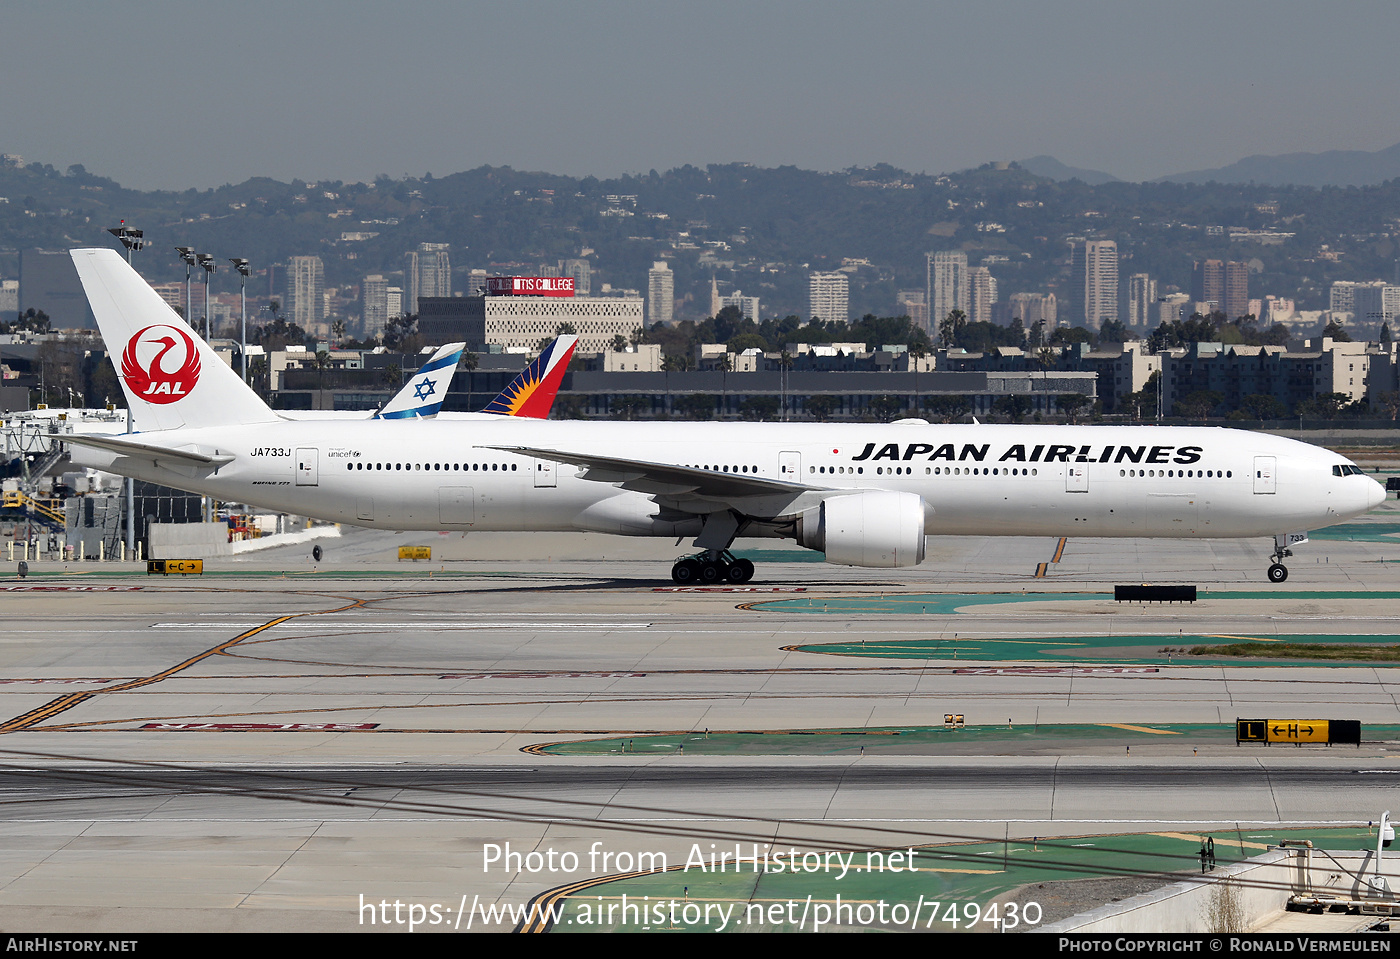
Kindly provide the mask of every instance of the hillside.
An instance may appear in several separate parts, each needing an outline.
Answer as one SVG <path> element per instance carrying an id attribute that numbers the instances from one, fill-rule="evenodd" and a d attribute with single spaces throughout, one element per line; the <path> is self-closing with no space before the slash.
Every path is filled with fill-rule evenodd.
<path id="1" fill-rule="evenodd" d="M 1270 187 L 1253 185 L 1057 181 L 1018 167 L 985 167 L 936 177 L 884 166 L 833 174 L 735 164 L 672 169 L 603 181 L 487 166 L 446 176 L 355 183 L 254 180 L 204 191 L 138 192 L 74 166 L 66 171 L 35 164 L 0 167 L 0 277 L 17 276 L 17 250 L 111 244 L 106 228 L 123 219 L 145 230 L 148 243 L 137 264 L 151 281 L 183 279 L 184 271 L 171 249 L 179 244 L 252 260 L 255 269 L 305 253 L 323 257 L 328 285 L 353 285 L 368 273 L 401 270 L 403 254 L 421 242 L 448 243 L 454 270 L 532 271 L 563 258 L 587 256 L 594 266 L 594 283 L 645 291 L 647 270 L 658 257 L 670 259 L 686 315 L 705 316 L 712 273 L 725 293 L 737 288 L 762 298 L 764 314 L 804 313 L 809 271 L 847 267 L 850 274 L 853 314 L 892 312 L 897 290 L 924 288 L 926 251 L 958 248 L 991 267 L 1003 297 L 1017 291 L 1066 291 L 1068 240 L 1077 236 L 1116 239 L 1123 259 L 1121 274 L 1150 273 L 1166 288 L 1188 288 L 1193 259 L 1216 257 L 1254 261 L 1251 289 L 1297 298 L 1300 308 L 1321 308 L 1332 280 L 1394 276 L 1400 213 L 1400 180 L 1361 188 Z M 1279 246 L 1229 240 L 1233 228 L 1293 233 Z M 237 289 L 222 272 L 214 289 Z"/>

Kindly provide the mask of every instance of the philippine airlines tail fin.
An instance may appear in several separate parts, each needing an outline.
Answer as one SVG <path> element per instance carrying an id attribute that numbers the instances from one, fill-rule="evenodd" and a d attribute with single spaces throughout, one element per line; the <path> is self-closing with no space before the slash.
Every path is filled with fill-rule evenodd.
<path id="1" fill-rule="evenodd" d="M 408 380 L 400 391 L 371 418 L 395 419 L 434 416 L 439 412 L 466 343 L 451 343 L 439 348 L 422 368 Z"/>
<path id="2" fill-rule="evenodd" d="M 484 413 L 531 418 L 547 419 L 570 359 L 577 343 L 577 336 L 563 335 L 558 337 L 507 386 L 493 401 L 483 408 Z"/>
<path id="3" fill-rule="evenodd" d="M 114 249 L 75 249 L 71 255 L 138 427 L 144 431 L 259 423 L 277 421 L 276 415 Z"/>

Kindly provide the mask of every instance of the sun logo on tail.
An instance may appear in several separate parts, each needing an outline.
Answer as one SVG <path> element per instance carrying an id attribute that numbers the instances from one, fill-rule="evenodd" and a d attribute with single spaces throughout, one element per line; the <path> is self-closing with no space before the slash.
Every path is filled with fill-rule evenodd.
<path id="1" fill-rule="evenodd" d="M 577 341 L 575 336 L 557 338 L 533 361 L 490 403 L 481 412 L 529 418 L 547 418 Z"/>
<path id="2" fill-rule="evenodd" d="M 130 338 L 122 354 L 121 374 L 131 392 L 144 401 L 156 404 L 169 404 L 177 401 L 190 393 L 198 381 L 201 365 L 199 355 L 191 336 L 177 327 L 163 324 L 146 327 Z M 179 365 L 172 371 L 167 371 L 166 362 Z M 172 351 L 176 354 L 167 361 L 167 357 Z"/>

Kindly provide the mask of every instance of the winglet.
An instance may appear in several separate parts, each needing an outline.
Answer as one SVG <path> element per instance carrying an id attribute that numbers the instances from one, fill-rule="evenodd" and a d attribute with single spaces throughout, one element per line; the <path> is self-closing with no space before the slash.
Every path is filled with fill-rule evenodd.
<path id="1" fill-rule="evenodd" d="M 560 335 L 508 385 L 482 412 L 499 415 L 543 419 L 548 417 L 571 356 L 577 344 L 577 337 L 572 335 Z"/>
<path id="2" fill-rule="evenodd" d="M 459 342 L 447 344 L 439 348 L 424 365 L 404 385 L 401 389 L 384 407 L 374 414 L 372 418 L 394 419 L 435 416 L 440 410 L 449 385 L 466 344 Z"/>

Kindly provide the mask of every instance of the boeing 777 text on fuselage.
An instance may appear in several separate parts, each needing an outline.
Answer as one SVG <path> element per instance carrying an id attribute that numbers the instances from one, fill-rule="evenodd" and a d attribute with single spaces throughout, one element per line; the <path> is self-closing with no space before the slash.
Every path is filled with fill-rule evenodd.
<path id="1" fill-rule="evenodd" d="M 294 419 L 270 409 L 113 250 L 85 249 L 71 253 L 108 348 L 122 357 L 121 381 L 140 433 L 72 439 L 75 462 L 236 502 L 360 526 L 401 530 L 589 531 L 641 536 L 694 537 L 700 555 L 677 562 L 671 573 L 677 582 L 746 582 L 754 566 L 728 552 L 737 535 L 789 538 L 839 564 L 870 567 L 912 566 L 924 560 L 926 535 L 1020 535 L 1200 538 L 1274 537 L 1273 582 L 1287 578 L 1281 561 L 1308 531 L 1353 519 L 1384 501 L 1385 490 L 1342 456 L 1319 447 L 1265 434 L 1215 428 L 1124 426 L 931 425 L 918 420 L 876 425 L 552 421 L 525 417 Z"/>

